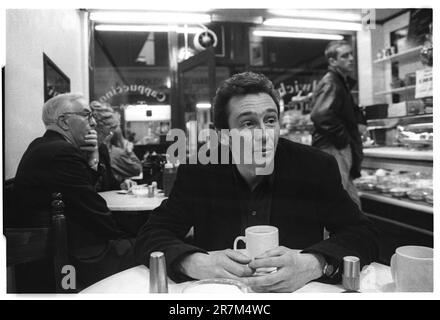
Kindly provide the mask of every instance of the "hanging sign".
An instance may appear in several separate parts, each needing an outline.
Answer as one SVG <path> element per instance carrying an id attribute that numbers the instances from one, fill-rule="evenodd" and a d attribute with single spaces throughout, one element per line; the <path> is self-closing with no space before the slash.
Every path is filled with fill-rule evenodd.
<path id="1" fill-rule="evenodd" d="M 416 80 L 415 97 L 416 99 L 420 98 L 429 97 L 433 96 L 433 81 L 432 68 L 428 68 L 416 71 Z"/>

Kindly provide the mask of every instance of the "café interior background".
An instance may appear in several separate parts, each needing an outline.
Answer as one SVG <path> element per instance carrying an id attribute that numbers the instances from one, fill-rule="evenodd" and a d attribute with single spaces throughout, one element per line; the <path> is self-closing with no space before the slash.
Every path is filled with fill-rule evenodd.
<path id="1" fill-rule="evenodd" d="M 119 110 L 142 105 L 164 106 L 162 113 L 153 119 L 138 119 L 135 113 L 125 110 L 128 118 L 122 124 L 126 134 L 135 134 L 134 139 L 140 144 L 157 143 L 158 136 L 154 132 L 165 131 L 170 127 L 193 125 L 187 120 L 199 118 L 208 123 L 210 114 L 202 108 L 210 97 L 206 66 L 202 64 L 182 75 L 184 80 L 183 89 L 187 105 L 178 107 L 172 105 L 179 103 L 177 95 L 177 63 L 186 57 L 200 53 L 202 48 L 193 44 L 194 28 L 208 27 L 218 42 L 215 48 L 215 86 L 231 74 L 248 69 L 262 72 L 268 75 L 282 94 L 286 106 L 293 96 L 310 94 L 314 84 L 326 70 L 326 62 L 322 53 L 329 40 L 262 37 L 254 35 L 255 30 L 310 31 L 305 29 L 266 26 L 262 21 L 274 18 L 286 18 L 278 12 L 264 9 L 219 9 L 210 11 L 208 19 L 188 26 L 188 35 L 183 33 L 184 23 L 179 24 L 179 33 L 102 31 L 98 29 L 100 22 L 88 20 L 93 10 L 19 10 L 7 9 L 6 47 L 5 102 L 5 179 L 12 178 L 26 146 L 35 138 L 44 132 L 43 124 L 34 120 L 40 118 L 40 105 L 44 102 L 42 53 L 45 53 L 70 80 L 70 92 L 83 92 L 91 100 L 104 99 Z M 411 13 L 402 9 L 379 9 L 375 12 L 378 23 L 397 15 L 383 24 L 377 23 L 375 30 L 319 30 L 320 33 L 343 36 L 355 45 L 357 68 L 361 73 L 358 77 L 359 85 L 355 95 L 361 105 L 370 105 L 389 101 L 390 96 L 376 95 L 392 81 L 391 74 L 385 71 L 382 78 L 374 74 L 378 66 L 371 62 L 376 59 L 376 53 L 389 46 L 391 31 L 407 27 Z M 345 15 L 360 13 L 360 9 L 342 10 Z M 201 109 L 191 105 L 191 99 L 197 99 Z M 20 127 L 20 135 L 9 134 Z M 129 89 L 122 93 L 123 85 L 128 85 Z M 150 120 L 147 126 L 145 120 Z"/>
<path id="2" fill-rule="evenodd" d="M 323 16 L 305 17 L 298 11 L 259 9 L 214 9 L 197 13 L 190 19 L 177 15 L 149 16 L 148 21 L 155 23 L 134 31 L 143 15 L 155 12 L 135 10 L 127 16 L 109 22 L 99 16 L 110 12 L 106 10 L 65 9 L 61 10 L 8 9 L 6 13 L 6 71 L 4 77 L 4 179 L 13 179 L 22 155 L 29 143 L 45 131 L 41 118 L 41 108 L 48 94 L 48 67 L 55 71 L 55 89 L 82 93 L 89 99 L 107 102 L 121 114 L 121 124 L 126 137 L 135 144 L 135 151 L 142 161 L 147 151 L 166 152 L 165 136 L 170 128 L 183 128 L 188 134 L 209 127 L 212 120 L 211 100 L 219 83 L 234 73 L 249 70 L 263 73 L 271 79 L 281 95 L 283 109 L 281 134 L 288 139 L 307 144 L 311 143 L 310 103 L 307 98 L 328 67 L 323 52 L 330 39 L 345 39 L 352 44 L 355 52 L 357 86 L 352 93 L 356 101 L 366 108 L 370 132 L 365 144 L 364 168 L 382 179 L 383 171 L 407 171 L 407 176 L 392 176 L 400 184 L 406 184 L 406 179 L 418 179 L 418 188 L 432 187 L 433 142 L 432 92 L 417 98 L 422 88 L 416 88 L 416 74 L 430 69 L 422 60 L 420 53 L 432 31 L 424 13 L 416 9 L 373 9 L 375 28 L 363 28 L 362 9 L 333 9 L 325 13 L 325 19 L 334 19 L 328 27 L 322 22 Z M 396 241 L 396 233 L 405 235 L 405 240 L 428 246 L 433 244 L 432 196 L 425 201 L 380 194 L 380 190 L 363 190 L 363 205 L 380 223 L 391 224 L 389 238 L 382 239 L 384 243 Z M 302 19 L 301 25 L 283 25 L 286 19 Z M 417 135 L 417 141 L 406 139 L 402 132 Z M 358 186 L 368 189 L 372 182 L 367 179 Z M 403 225 L 411 229 L 395 231 L 394 227 Z M 196 148 L 201 141 L 193 141 L 189 148 Z M 387 262 L 391 248 L 382 261 Z M 309 33 L 315 33 L 315 39 L 310 39 Z"/>

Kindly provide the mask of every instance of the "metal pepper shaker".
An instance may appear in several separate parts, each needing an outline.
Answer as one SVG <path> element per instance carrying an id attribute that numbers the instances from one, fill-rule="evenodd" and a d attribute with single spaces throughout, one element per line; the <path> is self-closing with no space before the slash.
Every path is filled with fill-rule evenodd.
<path id="1" fill-rule="evenodd" d="M 343 269 L 342 282 L 343 286 L 347 291 L 354 292 L 359 292 L 360 286 L 360 259 L 355 256 L 345 256 L 343 259 Z"/>
<path id="2" fill-rule="evenodd" d="M 150 185 L 152 186 L 148 186 L 148 196 L 149 198 L 153 198 L 154 196 L 155 191 L 153 190 L 155 190 L 154 186 Z"/>
<path id="3" fill-rule="evenodd" d="M 168 293 L 168 289 L 167 274 L 165 256 L 163 252 L 158 251 L 150 253 L 150 262 L 149 266 L 150 272 L 150 293 Z"/>

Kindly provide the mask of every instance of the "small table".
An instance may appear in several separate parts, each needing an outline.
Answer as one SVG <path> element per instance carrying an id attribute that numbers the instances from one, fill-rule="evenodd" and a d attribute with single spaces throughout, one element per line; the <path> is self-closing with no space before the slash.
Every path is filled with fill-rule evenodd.
<path id="1" fill-rule="evenodd" d="M 137 197 L 132 194 L 122 193 L 124 191 L 118 190 L 114 190 L 112 191 L 100 192 L 99 194 L 106 202 L 108 207 L 112 212 L 114 218 L 121 229 L 129 233 L 132 237 L 136 236 L 140 229 L 148 220 L 152 211 L 159 206 L 166 197 L 162 196 L 156 196 L 152 198 L 144 197 Z"/>
<path id="2" fill-rule="evenodd" d="M 101 192 L 99 194 L 106 202 L 108 208 L 112 211 L 149 211 L 153 210 L 159 206 L 166 197 L 162 196 L 156 196 L 151 198 L 147 197 L 137 197 L 132 194 L 126 193 L 121 193 L 124 191 L 116 190 Z"/>
<path id="3" fill-rule="evenodd" d="M 114 293 L 149 294 L 149 270 L 145 265 L 140 265 L 120 272 L 100 281 L 81 291 L 81 293 Z M 361 292 L 394 292 L 394 285 L 389 267 L 378 263 L 371 263 L 361 274 Z M 316 282 L 311 282 L 293 293 L 309 292 L 338 293 L 345 291 L 342 285 L 333 285 Z M 168 288 L 169 293 L 182 293 L 183 289 L 192 282 L 190 281 L 177 284 L 168 278 Z"/>

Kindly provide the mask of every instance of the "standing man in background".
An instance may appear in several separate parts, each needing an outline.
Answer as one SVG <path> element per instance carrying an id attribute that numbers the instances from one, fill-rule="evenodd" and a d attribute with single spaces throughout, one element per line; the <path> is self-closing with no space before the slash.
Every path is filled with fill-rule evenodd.
<path id="1" fill-rule="evenodd" d="M 320 81 L 313 95 L 311 118 L 315 127 L 312 138 L 312 145 L 334 156 L 337 160 L 341 175 L 343 185 L 353 200 L 360 206 L 360 201 L 356 188 L 353 183 L 353 179 L 359 177 L 363 155 L 361 135 L 366 132 L 366 121 L 360 109 L 355 103 L 350 91 L 357 82 L 351 77 L 355 66 L 353 53 L 351 45 L 346 41 L 331 41 L 324 52 L 329 64 L 328 71 Z"/>

